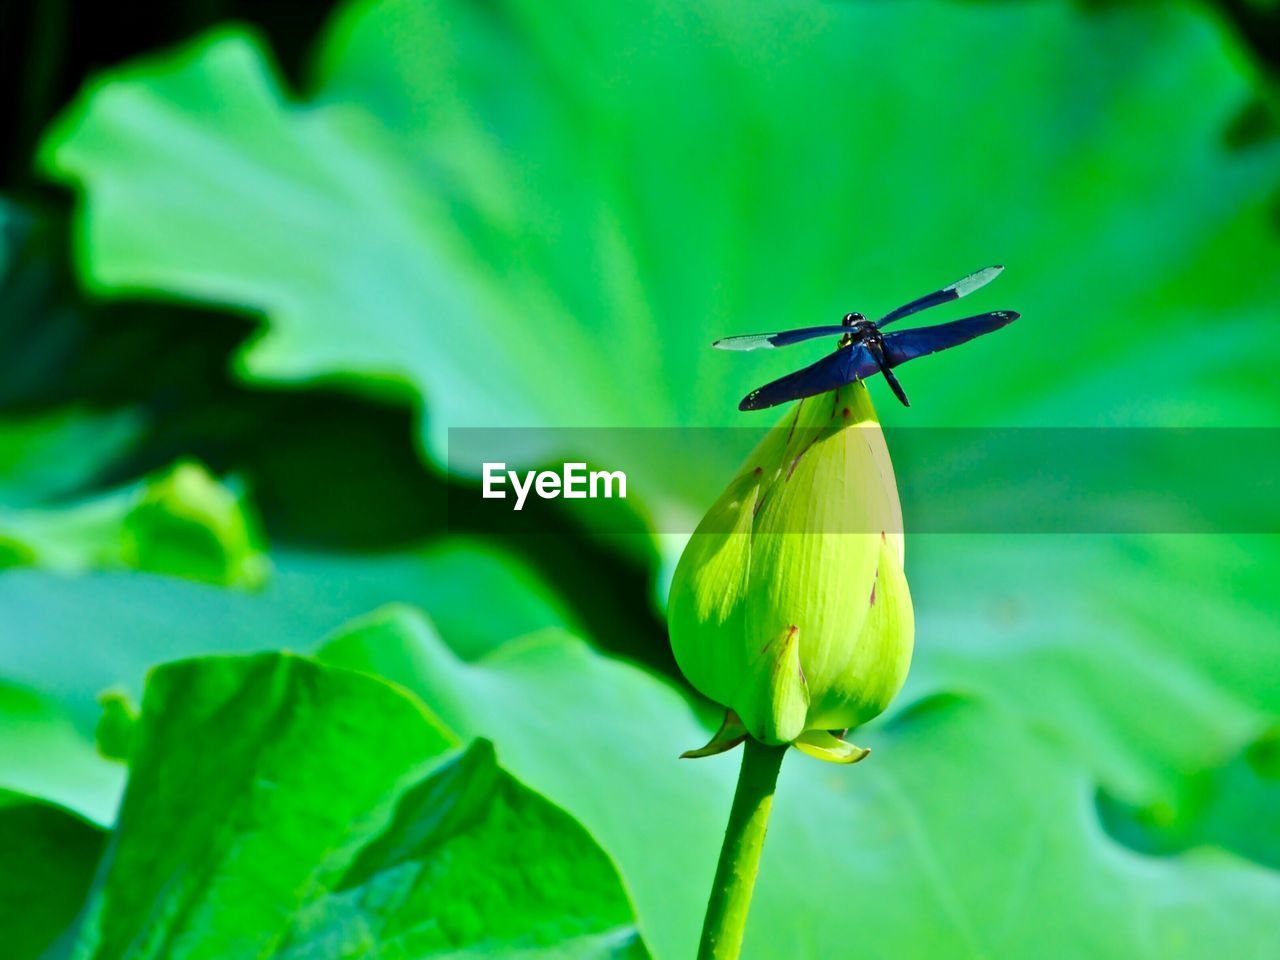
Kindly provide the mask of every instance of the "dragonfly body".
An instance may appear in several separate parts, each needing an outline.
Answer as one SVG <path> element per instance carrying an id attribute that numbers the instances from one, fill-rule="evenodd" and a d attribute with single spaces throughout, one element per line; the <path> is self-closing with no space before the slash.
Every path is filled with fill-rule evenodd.
<path id="1" fill-rule="evenodd" d="M 1004 268 L 997 266 L 982 269 L 946 287 L 897 308 L 873 323 L 859 313 L 847 313 L 840 324 L 725 338 L 712 344 L 720 349 L 749 350 L 780 347 L 823 336 L 840 335 L 838 349 L 813 364 L 752 391 L 739 403 L 739 410 L 763 409 L 793 400 L 820 394 L 881 372 L 902 404 L 910 405 L 905 392 L 892 371 L 896 367 L 912 359 L 952 347 L 1009 324 L 1020 315 L 1013 311 L 994 311 L 935 326 L 911 329 L 885 334 L 883 328 L 900 318 L 960 298 L 990 282 Z"/>

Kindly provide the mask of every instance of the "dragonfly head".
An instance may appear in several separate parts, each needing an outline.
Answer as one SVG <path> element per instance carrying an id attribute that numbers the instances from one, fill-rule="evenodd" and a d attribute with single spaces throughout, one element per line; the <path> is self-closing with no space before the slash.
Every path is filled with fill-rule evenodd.
<path id="1" fill-rule="evenodd" d="M 853 327 L 861 323 L 864 323 L 866 319 L 863 314 L 856 312 L 846 313 L 842 320 L 842 325 L 849 327 Z"/>

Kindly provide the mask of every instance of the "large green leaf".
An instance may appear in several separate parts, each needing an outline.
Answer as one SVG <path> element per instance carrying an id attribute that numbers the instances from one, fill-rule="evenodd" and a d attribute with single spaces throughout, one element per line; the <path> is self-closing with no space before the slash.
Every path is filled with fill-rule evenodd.
<path id="1" fill-rule="evenodd" d="M 76 939 L 78 956 L 251 956 L 279 941 L 293 911 L 336 882 L 367 840 L 386 824 L 397 792 L 425 761 L 455 745 L 452 734 L 391 688 L 348 673 L 324 671 L 298 658 L 269 654 L 252 659 L 190 660 L 156 670 L 148 683 L 128 788 L 100 878 Z"/>
<path id="2" fill-rule="evenodd" d="M 446 426 L 729 424 L 732 400 L 769 370 L 705 349 L 714 333 L 828 317 L 847 306 L 884 307 L 999 256 L 1011 263 L 999 300 L 1022 309 L 1027 321 L 958 359 L 934 360 L 911 370 L 920 397 L 910 422 L 977 423 L 1238 422 L 1240 412 L 1274 424 L 1276 402 L 1249 396 L 1269 381 L 1255 348 L 1280 342 L 1266 311 L 1277 292 L 1279 255 L 1267 214 L 1277 152 L 1227 153 L 1217 139 L 1251 88 L 1233 47 L 1206 19 L 1178 8 L 1079 16 L 1069 5 L 827 4 L 577 4 L 555 14 L 524 0 L 483 12 L 453 0 L 381 0 L 350 5 L 320 50 L 316 99 L 303 110 L 287 102 L 255 40 L 228 31 L 94 85 L 44 145 L 45 169 L 84 188 L 82 266 L 97 289 L 172 293 L 264 311 L 269 325 L 244 359 L 251 375 L 282 381 L 358 373 L 394 378 L 431 403 L 431 451 L 440 458 Z M 1195 329 L 1211 310 L 1217 346 L 1204 346 Z M 1240 249 L 1262 258 L 1243 278 L 1235 266 Z M 730 465 L 708 450 L 717 478 Z M 1129 381 L 1123 396 L 1101 391 Z"/>
<path id="3" fill-rule="evenodd" d="M 1117 844 L 1099 826 L 1087 772 L 1054 738 L 1028 728 L 1011 713 L 965 698 L 935 696 L 864 737 L 874 754 L 857 768 L 834 767 L 794 754 L 785 763 L 746 945 L 749 957 L 1060 956 L 1191 958 L 1217 953 L 1263 958 L 1280 932 L 1275 906 L 1280 878 L 1257 866 L 1210 850 L 1165 860 L 1142 857 Z M 321 655 L 330 661 L 383 674 L 417 692 L 448 724 L 465 734 L 492 737 L 500 746 L 502 761 L 521 779 L 565 805 L 614 856 L 633 894 L 642 931 L 657 957 L 691 956 L 732 789 L 736 756 L 681 763 L 678 752 L 705 739 L 708 730 L 676 690 L 640 670 L 603 658 L 574 639 L 552 631 L 515 643 L 472 665 L 453 656 L 421 617 L 403 608 L 382 611 L 331 642 Z"/>
<path id="4" fill-rule="evenodd" d="M 414 700 L 377 679 L 290 656 L 269 654 L 247 658 L 206 658 L 165 665 L 151 675 L 144 698 L 125 801 L 82 923 L 62 947 L 74 957 L 361 957 L 373 954 L 412 957 L 512 956 L 645 957 L 631 921 L 629 904 L 610 862 L 572 819 L 498 769 L 486 744 L 438 767 L 437 758 L 455 745 L 454 736 Z"/>

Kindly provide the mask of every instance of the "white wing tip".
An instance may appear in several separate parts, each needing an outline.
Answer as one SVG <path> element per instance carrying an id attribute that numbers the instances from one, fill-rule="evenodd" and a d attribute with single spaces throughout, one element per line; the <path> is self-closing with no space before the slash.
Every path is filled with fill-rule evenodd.
<path id="1" fill-rule="evenodd" d="M 1004 269 L 1004 265 L 993 265 L 977 271 L 957 281 L 948 288 L 955 291 L 958 297 L 963 297 L 989 283 L 997 277 Z"/>
<path id="2" fill-rule="evenodd" d="M 762 335 L 758 337 L 751 335 L 746 336 L 722 338 L 711 343 L 713 348 L 725 350 L 748 351 L 765 348 L 775 348 L 774 344 L 767 339 L 767 335 Z"/>

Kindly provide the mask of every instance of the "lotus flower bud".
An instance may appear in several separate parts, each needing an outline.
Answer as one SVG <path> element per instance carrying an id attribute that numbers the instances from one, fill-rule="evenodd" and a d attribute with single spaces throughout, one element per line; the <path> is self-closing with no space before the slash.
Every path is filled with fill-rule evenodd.
<path id="1" fill-rule="evenodd" d="M 830 761 L 855 762 L 868 752 L 843 742 L 843 733 L 882 713 L 905 681 L 913 646 L 913 612 L 904 572 L 901 512 L 893 470 L 880 426 L 864 384 L 856 383 L 797 403 L 759 444 L 692 536 L 675 571 L 669 602 L 670 639 L 678 665 L 695 689 L 727 708 L 725 725 L 708 746 L 687 756 L 702 756 L 728 749 L 749 735 L 768 744 L 791 744 Z"/>

